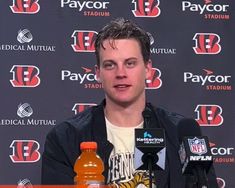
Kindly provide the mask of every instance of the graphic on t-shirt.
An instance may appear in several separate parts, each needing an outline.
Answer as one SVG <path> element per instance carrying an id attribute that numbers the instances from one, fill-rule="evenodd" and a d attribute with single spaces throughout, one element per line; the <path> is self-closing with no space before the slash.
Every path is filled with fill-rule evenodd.
<path id="1" fill-rule="evenodd" d="M 134 188 L 132 187 L 139 188 L 144 188 L 149 187 L 149 174 L 147 171 L 139 170 L 135 170 L 133 164 L 133 153 L 118 153 L 110 156 L 109 161 L 109 181 L 112 186 L 112 187 L 119 188 Z M 155 184 L 154 180 L 153 181 L 153 185 L 154 183 Z M 155 187 L 154 185 L 152 186 Z"/>
<path id="2" fill-rule="evenodd" d="M 148 171 L 137 171 L 133 174 L 133 178 L 130 180 L 126 182 L 123 182 L 115 183 L 112 185 L 113 187 L 124 188 L 145 188 L 150 187 L 149 184 L 150 180 L 149 182 L 149 173 L 146 172 Z M 153 184 L 155 184 L 154 180 L 153 179 Z M 151 187 L 155 187 L 154 185 Z"/>

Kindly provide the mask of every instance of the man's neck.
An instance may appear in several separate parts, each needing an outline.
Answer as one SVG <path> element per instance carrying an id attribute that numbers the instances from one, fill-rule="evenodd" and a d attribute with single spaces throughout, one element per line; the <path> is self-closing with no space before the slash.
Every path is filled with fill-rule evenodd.
<path id="1" fill-rule="evenodd" d="M 128 105 L 121 105 L 115 104 L 109 101 L 106 101 L 106 103 L 105 110 L 104 108 L 106 118 L 113 124 L 117 126 L 124 127 L 134 127 L 140 124 L 143 120 L 142 113 L 145 107 L 145 101 L 139 103 Z"/>

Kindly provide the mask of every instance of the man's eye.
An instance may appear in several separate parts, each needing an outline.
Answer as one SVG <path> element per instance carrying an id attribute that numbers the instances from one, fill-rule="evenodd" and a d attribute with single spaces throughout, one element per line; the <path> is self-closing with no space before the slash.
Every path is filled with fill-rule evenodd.
<path id="1" fill-rule="evenodd" d="M 134 67 L 136 63 L 135 61 L 130 61 L 126 63 L 126 66 L 130 68 Z"/>
<path id="2" fill-rule="evenodd" d="M 106 63 L 103 65 L 103 69 L 104 68 L 108 70 L 113 69 L 115 65 L 113 64 L 115 63 Z"/>

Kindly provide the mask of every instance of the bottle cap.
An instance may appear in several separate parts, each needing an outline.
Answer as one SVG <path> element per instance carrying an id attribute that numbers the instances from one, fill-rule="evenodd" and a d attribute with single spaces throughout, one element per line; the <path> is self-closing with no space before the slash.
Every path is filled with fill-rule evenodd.
<path id="1" fill-rule="evenodd" d="M 95 142 L 81 142 L 80 144 L 80 148 L 81 150 L 86 149 L 97 149 L 97 143 Z"/>

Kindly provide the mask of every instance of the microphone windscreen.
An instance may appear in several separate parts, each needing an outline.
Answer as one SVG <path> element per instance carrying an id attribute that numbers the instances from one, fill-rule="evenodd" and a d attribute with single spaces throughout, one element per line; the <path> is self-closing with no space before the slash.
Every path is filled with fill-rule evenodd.
<path id="1" fill-rule="evenodd" d="M 184 137 L 193 136 L 200 136 L 202 135 L 200 127 L 196 120 L 195 120 L 191 118 L 182 118 L 184 119 L 180 120 L 177 126 L 178 136 L 180 143 L 181 143 Z"/>
<path id="2" fill-rule="evenodd" d="M 142 116 L 145 118 L 151 118 L 151 108 L 150 110 L 147 106 L 142 113 Z"/>

